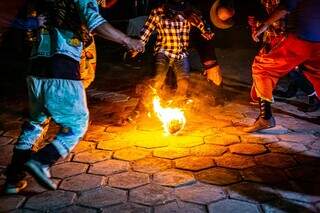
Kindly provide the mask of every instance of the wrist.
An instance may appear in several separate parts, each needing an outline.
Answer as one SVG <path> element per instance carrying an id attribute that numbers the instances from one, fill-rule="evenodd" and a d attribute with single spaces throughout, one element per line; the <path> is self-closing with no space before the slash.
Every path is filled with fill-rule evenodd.
<path id="1" fill-rule="evenodd" d="M 128 36 L 124 36 L 121 43 L 126 46 L 128 46 L 130 42 L 131 38 Z"/>

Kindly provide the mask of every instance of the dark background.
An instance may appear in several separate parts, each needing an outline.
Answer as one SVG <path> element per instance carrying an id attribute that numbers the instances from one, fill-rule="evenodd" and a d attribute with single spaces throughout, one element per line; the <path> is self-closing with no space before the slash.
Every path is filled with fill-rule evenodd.
<path id="1" fill-rule="evenodd" d="M 0 74 L 1 78 L 0 83 L 0 101 L 26 96 L 25 82 L 25 78 L 27 74 L 28 60 L 30 49 L 30 42 L 27 41 L 26 31 L 10 28 L 10 21 L 16 17 L 24 18 L 26 14 L 25 6 L 26 1 L 11 0 L 10 2 L 2 1 L 0 4 L 0 30 Z M 263 16 L 259 0 L 234 0 L 234 6 L 236 13 L 234 18 L 235 24 L 232 28 L 225 30 L 220 30 L 213 27 L 213 30 L 216 36 L 214 40 L 215 47 L 222 49 L 257 49 L 258 45 L 252 42 L 249 29 L 247 25 L 247 15 Z M 162 2 L 161 0 L 152 0 L 148 1 L 144 0 L 118 0 L 112 8 L 101 10 L 101 14 L 114 26 L 125 32 L 129 19 L 137 16 L 148 15 L 151 9 Z M 103 61 L 111 60 L 116 63 L 122 63 L 122 55 L 124 50 L 120 45 L 97 38 L 96 40 L 97 46 L 98 58 L 101 63 L 98 63 L 97 72 L 103 69 Z M 202 2 L 211 5 L 214 1 L 209 2 L 207 1 L 195 0 L 197 3 Z"/>

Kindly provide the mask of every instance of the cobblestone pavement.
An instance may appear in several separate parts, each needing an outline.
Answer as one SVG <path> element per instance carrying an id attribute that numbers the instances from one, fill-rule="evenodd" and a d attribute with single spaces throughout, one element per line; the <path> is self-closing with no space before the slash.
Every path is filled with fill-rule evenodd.
<path id="1" fill-rule="evenodd" d="M 200 108 L 186 111 L 187 123 L 185 128 L 178 136 L 164 136 L 159 119 L 142 115 L 136 120 L 124 126 L 115 126 L 113 121 L 129 115 L 138 103 L 133 97 L 124 103 L 110 103 L 89 99 L 89 104 L 92 122 L 86 135 L 67 158 L 59 160 L 51 169 L 53 177 L 58 184 L 58 191 L 46 191 L 36 183 L 32 177 L 28 176 L 28 187 L 23 193 L 13 196 L 0 195 L 0 212 L 31 212 L 35 211 L 50 212 L 133 212 L 138 213 L 149 212 L 153 213 L 176 212 L 187 213 L 206 212 L 217 213 L 224 212 L 246 213 L 257 212 L 320 212 L 320 126 L 315 124 L 314 120 L 319 120 L 319 113 L 315 115 L 298 112 L 295 106 L 281 102 L 274 103 L 277 126 L 260 134 L 244 134 L 237 125 L 240 123 L 251 123 L 257 115 L 257 109 L 247 104 L 245 96 L 242 102 L 233 100 L 223 107 L 200 106 Z M 4 172 L 11 159 L 13 146 L 17 139 L 20 127 L 24 120 L 25 105 L 21 103 L 21 98 L 17 97 L 16 103 L 1 103 L 0 120 L 0 189 L 3 185 L 5 180 Z M 223 78 L 227 87 L 232 81 L 233 87 L 227 88 L 235 92 L 243 91 L 243 84 L 239 81 L 250 77 L 248 51 L 238 50 L 220 58 L 227 78 L 232 76 L 233 79 Z M 140 71 L 128 72 L 119 65 L 110 67 L 101 60 L 102 68 L 113 72 L 100 74 L 108 77 L 107 81 L 97 76 L 98 81 L 95 85 L 103 86 L 107 85 L 112 88 L 120 87 L 127 83 L 131 85 Z M 58 128 L 51 124 L 45 141 L 50 141 Z M 118 79 L 125 74 L 127 79 Z M 223 51 L 218 55 L 225 55 Z"/>
<path id="2" fill-rule="evenodd" d="M 26 190 L 18 196 L 0 196 L 0 212 L 24 212 L 41 211 L 66 212 L 191 212 L 320 212 L 320 126 L 286 115 L 276 113 L 277 127 L 260 134 L 245 134 L 236 126 L 240 122 L 252 122 L 256 112 L 251 106 L 235 103 L 230 103 L 223 107 L 210 107 L 204 111 L 186 112 L 187 122 L 185 129 L 178 136 L 165 136 L 160 123 L 157 118 L 142 115 L 133 123 L 121 127 L 94 121 L 83 139 L 66 159 L 61 160 L 52 167 L 52 174 L 59 186 L 57 191 L 44 191 L 32 178 L 28 177 L 29 184 Z M 0 117 L 4 124 L 0 132 L 0 173 L 3 173 L 11 158 L 13 145 L 19 134 L 19 127 L 23 121 L 22 117 L 3 112 Z M 4 183 L 4 175 L 0 176 L 0 186 Z M 55 131 L 49 131 L 48 141 Z M 93 106 L 92 110 L 100 111 Z M 108 104 L 107 110 L 112 105 Z"/>

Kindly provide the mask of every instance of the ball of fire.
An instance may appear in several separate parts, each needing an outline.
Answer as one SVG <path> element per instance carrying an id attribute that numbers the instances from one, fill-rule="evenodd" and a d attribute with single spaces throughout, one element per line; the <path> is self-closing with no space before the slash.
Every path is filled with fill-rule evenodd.
<path id="1" fill-rule="evenodd" d="M 153 101 L 153 107 L 156 114 L 162 123 L 162 125 L 166 134 L 170 134 L 175 135 L 179 133 L 184 127 L 186 123 L 186 119 L 184 113 L 181 109 L 177 108 L 167 107 L 162 107 L 160 103 L 160 99 L 159 96 L 154 96 Z"/>

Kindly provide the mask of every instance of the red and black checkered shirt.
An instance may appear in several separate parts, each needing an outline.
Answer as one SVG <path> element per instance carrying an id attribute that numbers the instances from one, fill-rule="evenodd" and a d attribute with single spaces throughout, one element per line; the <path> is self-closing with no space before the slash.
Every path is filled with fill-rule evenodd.
<path id="1" fill-rule="evenodd" d="M 174 19 L 170 19 L 166 18 L 163 6 L 150 11 L 151 13 L 141 31 L 141 40 L 146 44 L 148 41 L 150 36 L 155 29 L 157 32 L 157 39 L 155 49 L 156 53 L 160 52 L 165 54 L 168 57 L 174 59 L 181 59 L 187 56 L 187 49 L 189 45 L 189 36 L 192 25 L 193 26 L 197 27 L 202 33 L 206 33 L 205 27 L 203 21 L 199 21 L 198 23 L 192 23 L 187 20 L 180 15 Z"/>

